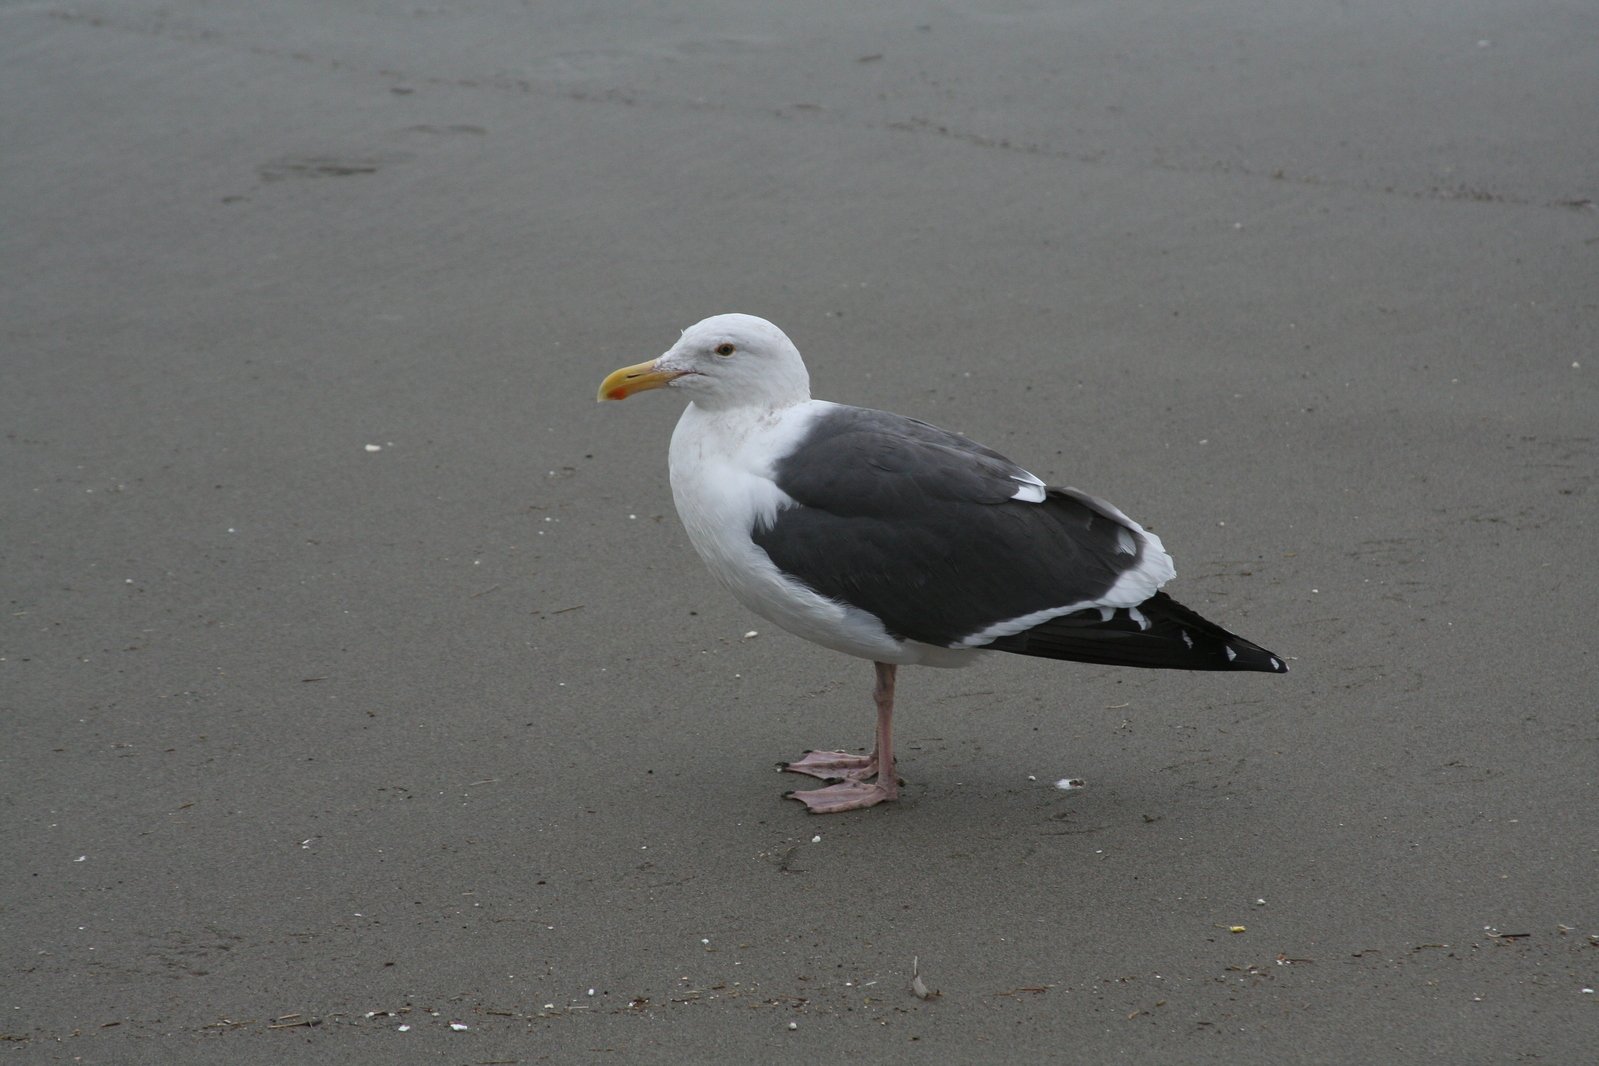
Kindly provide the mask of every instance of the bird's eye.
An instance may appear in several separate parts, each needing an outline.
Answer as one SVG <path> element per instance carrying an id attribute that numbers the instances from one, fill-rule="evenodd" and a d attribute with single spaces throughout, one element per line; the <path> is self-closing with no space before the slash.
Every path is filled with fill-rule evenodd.
<path id="1" fill-rule="evenodd" d="M 717 355 L 725 357 L 733 355 L 736 349 L 732 343 L 725 342 L 718 345 L 714 350 Z"/>

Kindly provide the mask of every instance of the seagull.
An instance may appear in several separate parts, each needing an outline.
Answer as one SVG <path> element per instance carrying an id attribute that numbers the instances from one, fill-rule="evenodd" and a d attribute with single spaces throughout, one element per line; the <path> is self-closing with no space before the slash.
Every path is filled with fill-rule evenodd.
<path id="1" fill-rule="evenodd" d="M 825 787 L 785 793 L 818 815 L 869 807 L 899 797 L 892 732 L 896 672 L 899 665 L 962 666 L 987 650 L 1108 665 L 1199 670 L 1288 671 L 1282 658 L 1202 617 L 1158 590 L 1176 574 L 1162 541 L 1113 505 L 1073 488 L 1053 487 L 999 453 L 962 436 L 901 415 L 812 399 L 807 368 L 797 348 L 779 328 L 760 317 L 724 313 L 691 326 L 658 358 L 614 371 L 600 384 L 597 400 L 621 400 L 645 390 L 674 388 L 689 400 L 671 438 L 668 466 L 674 502 L 690 541 L 714 577 L 750 610 L 806 640 L 875 664 L 876 735 L 872 755 L 813 750 L 781 768 L 827 781 Z"/>

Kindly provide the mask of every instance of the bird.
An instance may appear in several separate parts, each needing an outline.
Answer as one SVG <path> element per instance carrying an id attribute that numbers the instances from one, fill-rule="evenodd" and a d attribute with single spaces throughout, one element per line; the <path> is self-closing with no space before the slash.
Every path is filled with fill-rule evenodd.
<path id="1" fill-rule="evenodd" d="M 1176 573 L 1162 540 L 1111 504 L 1074 488 L 1052 486 L 997 452 L 963 436 L 906 416 L 812 398 L 807 366 L 791 339 L 773 323 L 747 314 L 721 314 L 691 325 L 660 357 L 612 371 L 599 385 L 597 401 L 617 401 L 647 390 L 674 389 L 689 401 L 670 439 L 668 466 L 671 491 L 687 537 L 715 579 L 748 609 L 803 639 L 874 664 L 875 737 L 871 755 L 813 749 L 780 768 L 823 780 L 824 787 L 784 793 L 816 815 L 873 807 L 900 795 L 891 731 L 898 666 L 959 667 L 990 651 L 1127 667 L 1288 672 L 1283 658 L 1209 621 L 1160 590 Z"/>

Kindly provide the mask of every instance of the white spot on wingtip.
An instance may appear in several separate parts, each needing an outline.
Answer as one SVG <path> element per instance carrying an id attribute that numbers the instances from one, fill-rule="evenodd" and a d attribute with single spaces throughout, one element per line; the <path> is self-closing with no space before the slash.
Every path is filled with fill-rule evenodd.
<path id="1" fill-rule="evenodd" d="M 1237 657 L 1236 651 L 1231 646 L 1227 646 L 1224 648 L 1228 661 L 1234 661 Z"/>
<path id="2" fill-rule="evenodd" d="M 1192 649 L 1194 645 L 1194 641 L 1188 631 L 1185 628 L 1180 634 L 1183 641 L 1188 648 Z"/>
<path id="3" fill-rule="evenodd" d="M 1285 672 L 1286 668 L 1282 662 L 1275 657 L 1269 657 L 1269 660 L 1274 669 Z"/>

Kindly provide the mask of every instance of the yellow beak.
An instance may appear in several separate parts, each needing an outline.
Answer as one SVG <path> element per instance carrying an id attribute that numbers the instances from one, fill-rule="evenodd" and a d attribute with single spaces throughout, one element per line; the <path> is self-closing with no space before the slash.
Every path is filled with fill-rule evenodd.
<path id="1" fill-rule="evenodd" d="M 664 371 L 656 369 L 656 362 L 653 360 L 615 370 L 603 380 L 598 389 L 597 402 L 608 400 L 622 400 L 637 392 L 664 387 L 676 378 L 683 375 L 684 371 Z"/>

